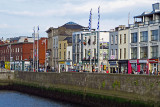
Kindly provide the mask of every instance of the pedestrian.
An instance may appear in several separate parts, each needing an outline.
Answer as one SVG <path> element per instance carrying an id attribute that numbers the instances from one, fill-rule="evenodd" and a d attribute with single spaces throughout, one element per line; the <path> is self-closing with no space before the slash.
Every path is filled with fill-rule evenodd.
<path id="1" fill-rule="evenodd" d="M 152 68 L 152 75 L 154 75 L 154 70 Z"/>
<path id="2" fill-rule="evenodd" d="M 109 71 L 108 68 L 106 72 L 108 75 Z"/>

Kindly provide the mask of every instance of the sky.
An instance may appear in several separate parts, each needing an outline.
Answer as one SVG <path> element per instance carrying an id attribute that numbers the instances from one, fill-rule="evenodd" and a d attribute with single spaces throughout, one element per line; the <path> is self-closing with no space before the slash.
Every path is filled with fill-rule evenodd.
<path id="1" fill-rule="evenodd" d="M 37 26 L 39 26 L 39 33 L 41 37 L 47 37 L 47 33 L 45 32 L 49 27 L 53 27 L 56 28 L 65 24 L 66 23 L 71 21 L 83 26 L 87 27 L 89 22 L 89 14 L 92 7 L 92 28 L 97 28 L 98 18 L 98 8 L 100 5 L 100 30 L 104 31 L 108 31 L 111 29 L 113 29 L 119 25 L 128 25 L 128 15 L 130 12 L 130 24 L 133 24 L 133 17 L 141 14 L 145 11 L 146 12 L 151 12 L 152 10 L 152 4 L 155 3 L 160 2 L 160 0 L 0 0 L 0 38 L 4 38 L 23 36 L 32 36 L 34 26 L 36 29 L 36 33 L 37 31 Z"/>

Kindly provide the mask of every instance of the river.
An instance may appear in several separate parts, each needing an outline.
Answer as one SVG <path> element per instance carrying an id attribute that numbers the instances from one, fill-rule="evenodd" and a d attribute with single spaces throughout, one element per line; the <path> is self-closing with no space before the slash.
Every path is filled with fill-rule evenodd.
<path id="1" fill-rule="evenodd" d="M 55 101 L 39 97 L 30 95 L 17 92 L 13 91 L 0 91 L 0 107 L 81 107 L 81 106 L 73 104 L 62 102 Z"/>

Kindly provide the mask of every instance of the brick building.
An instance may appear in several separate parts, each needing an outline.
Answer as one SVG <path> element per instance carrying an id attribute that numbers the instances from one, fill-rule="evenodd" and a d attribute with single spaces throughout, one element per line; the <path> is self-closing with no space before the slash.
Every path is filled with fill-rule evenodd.
<path id="1" fill-rule="evenodd" d="M 26 37 L 23 42 L 12 42 L 0 45 L 0 55 L 1 67 L 5 67 L 6 69 L 19 70 L 26 71 L 30 71 L 32 69 L 33 61 L 33 41 L 29 41 Z M 45 63 L 45 42 L 44 44 L 45 39 L 46 39 L 46 50 L 47 48 L 47 38 L 44 38 L 40 38 L 39 43 L 39 65 L 40 67 L 44 67 Z M 37 39 L 35 42 L 35 52 L 38 52 L 36 51 L 37 47 Z"/>

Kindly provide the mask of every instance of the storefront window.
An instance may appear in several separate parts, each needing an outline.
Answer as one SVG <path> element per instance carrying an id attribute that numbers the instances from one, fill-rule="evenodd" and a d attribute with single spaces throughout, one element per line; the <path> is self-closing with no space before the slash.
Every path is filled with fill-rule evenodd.
<path id="1" fill-rule="evenodd" d="M 121 69 L 120 73 L 122 73 L 127 74 L 128 72 L 128 65 L 126 64 L 121 64 L 120 68 L 121 66 L 120 71 Z"/>
<path id="2" fill-rule="evenodd" d="M 143 64 L 140 64 L 140 73 L 146 74 L 147 70 L 147 66 L 144 62 Z"/>
<path id="3" fill-rule="evenodd" d="M 137 64 L 131 64 L 132 70 L 132 72 L 137 72 Z"/>

